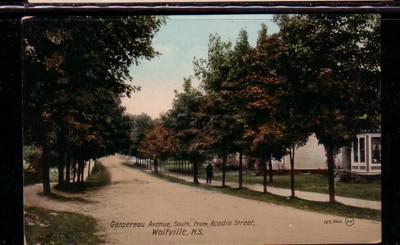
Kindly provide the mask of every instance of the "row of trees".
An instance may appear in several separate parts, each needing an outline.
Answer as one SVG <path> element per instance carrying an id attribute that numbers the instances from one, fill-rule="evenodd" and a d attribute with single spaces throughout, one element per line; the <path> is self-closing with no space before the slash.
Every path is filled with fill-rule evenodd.
<path id="1" fill-rule="evenodd" d="M 25 19 L 23 24 L 24 62 L 23 111 L 24 115 L 24 145 L 34 145 L 41 150 L 40 165 L 44 193 L 50 193 L 49 167 L 58 167 L 60 186 L 70 185 L 71 169 L 76 173 L 77 182 L 83 182 L 83 171 L 86 163 L 91 160 L 129 148 L 130 142 L 129 134 L 130 120 L 124 113 L 120 98 L 139 89 L 131 84 L 132 78 L 128 71 L 130 66 L 139 64 L 140 59 L 150 59 L 158 54 L 151 46 L 152 39 L 164 22 L 164 18 L 145 16 L 135 17 L 104 18 L 82 17 L 68 17 L 64 19 L 47 21 L 36 17 Z"/>
<path id="2" fill-rule="evenodd" d="M 340 148 L 351 142 L 360 130 L 377 127 L 380 121 L 380 113 L 379 18 L 374 15 L 280 15 L 273 18 L 279 29 L 279 33 L 269 34 L 265 25 L 261 26 L 255 47 L 250 46 L 246 30 L 241 30 L 236 42 L 224 41 L 217 35 L 211 35 L 208 50 L 208 58 L 193 61 L 196 78 L 201 82 L 200 88 L 194 88 L 190 78 L 184 80 L 183 92 L 176 93 L 172 109 L 162 116 L 157 125 L 148 131 L 138 149 L 143 154 L 155 160 L 167 156 L 189 159 L 193 165 L 193 182 L 198 183 L 198 163 L 211 155 L 219 155 L 222 159 L 222 185 L 225 186 L 225 168 L 228 154 L 239 152 L 239 186 L 242 187 L 242 169 L 243 155 L 257 158 L 261 164 L 264 178 L 264 192 L 267 192 L 267 171 L 272 182 L 272 158 L 280 159 L 284 155 L 290 154 L 292 196 L 294 197 L 294 164 L 295 149 L 305 143 L 311 134 L 315 134 L 326 151 L 330 202 L 335 202 L 334 185 L 334 158 Z"/>

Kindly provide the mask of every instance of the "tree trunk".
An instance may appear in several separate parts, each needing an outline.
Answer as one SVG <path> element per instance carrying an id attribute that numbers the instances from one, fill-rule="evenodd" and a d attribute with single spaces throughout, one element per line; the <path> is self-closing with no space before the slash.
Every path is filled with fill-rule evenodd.
<path id="1" fill-rule="evenodd" d="M 61 187 L 64 185 L 64 162 L 62 162 L 60 161 L 58 165 L 58 186 Z"/>
<path id="2" fill-rule="evenodd" d="M 154 171 L 157 175 L 158 173 L 158 159 L 156 158 L 154 158 Z"/>
<path id="3" fill-rule="evenodd" d="M 261 162 L 263 170 L 263 192 L 266 193 L 267 191 L 267 163 L 264 155 L 263 153 L 261 160 Z"/>
<path id="4" fill-rule="evenodd" d="M 81 172 L 82 170 L 81 177 L 81 183 L 85 182 L 84 181 L 84 172 L 86 163 L 87 162 L 83 161 L 82 162 L 81 170 L 82 168 Z"/>
<path id="5" fill-rule="evenodd" d="M 335 186 L 334 179 L 334 156 L 335 152 L 334 147 L 330 146 L 325 146 L 326 150 L 328 169 L 328 176 L 329 194 L 329 201 L 330 203 L 334 203 L 335 201 L 335 189 L 334 184 Z"/>
<path id="6" fill-rule="evenodd" d="M 66 166 L 66 172 L 65 181 L 68 186 L 70 183 L 70 176 L 71 160 L 69 159 L 67 159 Z"/>
<path id="7" fill-rule="evenodd" d="M 268 161 L 269 177 L 269 183 L 272 184 L 273 182 L 273 173 L 272 160 L 272 156 L 270 155 L 269 154 Z"/>
<path id="8" fill-rule="evenodd" d="M 50 179 L 49 172 L 50 171 L 49 162 L 48 149 L 44 147 L 43 149 L 43 153 L 41 161 L 42 182 L 43 186 L 43 192 L 44 194 L 48 194 L 51 193 L 50 183 Z"/>
<path id="9" fill-rule="evenodd" d="M 243 188 L 242 187 L 243 181 L 243 155 L 241 151 L 239 153 L 239 189 Z"/>
<path id="10" fill-rule="evenodd" d="M 73 162 L 73 183 L 77 182 L 76 181 L 76 162 Z"/>
<path id="11" fill-rule="evenodd" d="M 226 167 L 227 155 L 225 151 L 223 153 L 222 171 L 222 187 L 225 187 L 226 186 L 225 182 L 226 176 L 226 170 L 225 172 Z"/>
<path id="12" fill-rule="evenodd" d="M 90 166 L 91 160 L 89 160 L 88 163 L 88 172 L 87 177 L 91 176 L 90 175 Z"/>
<path id="13" fill-rule="evenodd" d="M 77 167 L 77 183 L 80 183 L 81 177 L 81 162 L 78 162 Z"/>
<path id="14" fill-rule="evenodd" d="M 290 150 L 290 171 L 291 169 L 290 173 L 291 189 L 291 197 L 294 198 L 295 196 L 295 189 L 294 172 L 294 162 L 295 150 L 295 146 L 293 146 Z"/>
<path id="15" fill-rule="evenodd" d="M 194 184 L 199 184 L 198 177 L 198 164 L 196 159 L 195 159 L 192 161 L 193 165 L 193 180 Z"/>

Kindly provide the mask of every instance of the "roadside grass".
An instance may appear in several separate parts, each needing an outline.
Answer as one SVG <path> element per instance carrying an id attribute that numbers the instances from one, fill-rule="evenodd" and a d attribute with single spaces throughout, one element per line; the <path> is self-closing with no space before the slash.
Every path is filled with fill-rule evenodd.
<path id="1" fill-rule="evenodd" d="M 222 193 L 239 197 L 280 205 L 287 206 L 299 209 L 333 215 L 363 219 L 368 219 L 377 221 L 381 221 L 381 214 L 380 210 L 369 209 L 350 206 L 339 203 L 331 204 L 327 202 L 323 202 L 311 201 L 298 198 L 289 198 L 269 193 L 265 193 L 259 192 L 245 188 L 240 189 L 228 187 L 219 187 L 202 184 L 196 184 L 174 177 L 161 174 L 155 174 L 152 172 L 143 171 L 148 174 L 171 182 L 182 184 L 189 186 Z M 132 165 L 125 163 L 124 165 L 134 168 L 140 169 Z"/>
<path id="2" fill-rule="evenodd" d="M 370 183 L 364 183 L 344 182 L 340 181 L 335 183 L 335 191 L 338 196 L 341 196 L 368 200 L 379 201 L 381 200 L 381 185 L 379 181 L 374 181 Z M 297 190 L 322 193 L 328 194 L 328 184 L 327 177 L 322 175 L 295 175 L 295 189 Z M 273 178 L 274 182 L 272 184 L 268 183 L 269 187 L 270 186 L 290 189 L 290 175 L 274 175 Z M 253 176 L 243 175 L 243 182 L 246 184 L 263 184 L 263 176 Z M 238 175 L 226 175 L 226 182 L 238 182 Z M 221 180 L 221 176 L 215 176 L 215 180 Z"/>
<path id="3" fill-rule="evenodd" d="M 345 182 L 340 181 L 335 183 L 335 191 L 338 196 L 348 197 L 376 201 L 381 201 L 381 185 L 380 181 L 373 181 L 369 183 Z M 309 174 L 311 175 L 295 175 L 295 188 L 296 190 L 328 194 L 328 184 L 327 177 L 323 175 Z M 290 175 L 274 175 L 273 177 L 274 183 L 268 183 L 268 186 L 290 189 Z M 263 176 L 257 176 L 247 175 L 243 174 L 243 184 L 263 184 Z M 226 182 L 238 182 L 238 172 L 227 171 L 226 176 Z M 187 175 L 191 175 L 191 172 L 179 172 L 171 163 L 165 166 L 170 171 Z M 205 178 L 205 168 L 201 166 L 199 169 L 199 178 Z M 216 171 L 213 180 L 221 180 L 222 178 L 221 172 Z"/>
<path id="4" fill-rule="evenodd" d="M 84 192 L 100 188 L 101 187 L 108 185 L 111 183 L 111 174 L 109 170 L 103 165 L 99 162 L 97 162 L 93 168 L 90 176 L 82 183 L 76 183 L 61 187 L 57 185 L 56 184 L 55 189 L 60 190 L 66 192 L 77 193 Z"/>
<path id="5" fill-rule="evenodd" d="M 91 173 L 91 174 L 87 179 L 85 183 L 88 188 L 92 188 L 99 187 L 107 185 L 111 183 L 111 174 L 110 172 L 105 166 L 98 162 L 94 167 Z"/>
<path id="6" fill-rule="evenodd" d="M 29 244 L 85 244 L 89 245 L 96 244 L 100 244 L 105 243 L 103 239 L 97 235 L 98 229 L 97 221 L 92 217 L 85 215 L 69 212 L 62 212 L 36 207 L 25 207 L 25 232 L 28 245 Z"/>

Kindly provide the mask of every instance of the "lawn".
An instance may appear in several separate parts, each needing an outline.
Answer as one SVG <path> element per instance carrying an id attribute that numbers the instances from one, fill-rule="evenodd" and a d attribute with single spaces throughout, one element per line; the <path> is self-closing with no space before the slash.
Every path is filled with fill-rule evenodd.
<path id="1" fill-rule="evenodd" d="M 380 201 L 381 199 L 381 186 L 379 181 L 374 181 L 370 183 L 364 183 L 344 182 L 338 181 L 340 182 L 336 182 L 335 187 L 336 195 L 340 196 L 357 198 L 369 200 Z M 295 175 L 295 189 L 297 190 L 314 192 L 323 193 L 328 193 L 328 184 L 327 177 L 322 175 Z M 286 188 L 290 188 L 290 175 L 273 175 L 274 183 L 267 184 L 275 187 Z M 249 175 L 243 177 L 244 183 L 251 184 L 263 184 L 263 176 L 247 176 Z M 226 178 L 227 182 L 237 182 L 238 178 L 237 174 L 235 175 L 228 174 Z M 216 179 L 221 179 L 221 176 L 216 176 Z"/>
<path id="2" fill-rule="evenodd" d="M 87 244 L 87 245 L 104 243 L 104 241 L 98 236 L 96 234 L 98 226 L 96 220 L 90 216 L 69 212 L 60 212 L 37 207 L 25 207 L 25 229 L 26 239 L 28 244 Z"/>

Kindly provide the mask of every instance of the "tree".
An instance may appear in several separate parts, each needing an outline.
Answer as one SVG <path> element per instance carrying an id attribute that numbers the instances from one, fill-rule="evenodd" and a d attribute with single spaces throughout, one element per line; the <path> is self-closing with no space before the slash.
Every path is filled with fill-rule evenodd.
<path id="1" fill-rule="evenodd" d="M 112 150 L 116 150 L 118 139 L 112 136 L 124 131 L 116 128 L 117 124 L 124 127 L 126 121 L 122 115 L 123 111 L 119 106 L 120 102 L 119 96 L 123 94 L 129 95 L 137 88 L 127 83 L 132 80 L 129 74 L 129 65 L 138 65 L 141 58 L 149 59 L 158 54 L 151 46 L 151 40 L 164 22 L 163 18 L 142 16 L 140 17 L 120 17 L 119 21 L 102 18 L 92 21 L 92 17 L 69 17 L 65 19 L 56 21 L 42 21 L 36 17 L 25 20 L 23 25 L 24 55 L 24 101 L 23 105 L 24 119 L 24 131 L 26 143 L 34 143 L 40 146 L 43 152 L 41 164 L 42 168 L 44 193 L 50 193 L 49 174 L 49 168 L 54 158 L 49 157 L 51 150 L 59 154 L 58 160 L 61 172 L 65 164 L 61 159 L 70 159 L 82 162 L 81 154 L 88 153 L 84 149 L 88 147 L 92 149 L 90 157 L 96 157 Z M 102 129 L 115 131 L 101 132 L 96 131 Z M 67 148 L 67 156 L 62 155 Z M 70 132 L 67 138 L 65 132 Z M 101 142 L 107 145 L 100 146 Z M 65 141 L 70 144 L 64 145 Z M 110 114 L 101 114 L 105 112 Z"/>
<path id="2" fill-rule="evenodd" d="M 149 115 L 143 113 L 139 115 L 128 115 L 130 122 L 130 134 L 131 144 L 129 148 L 129 154 L 136 156 L 139 156 L 139 152 L 138 150 L 141 142 L 144 138 L 147 131 L 154 127 L 154 122 Z"/>
<path id="3" fill-rule="evenodd" d="M 300 65 L 297 74 L 291 74 L 302 87 L 302 104 L 308 111 L 311 126 L 320 143 L 324 145 L 326 152 L 328 168 L 329 198 L 331 202 L 335 202 L 334 179 L 334 158 L 339 148 L 351 141 L 360 130 L 376 126 L 379 122 L 380 115 L 379 104 L 380 99 L 379 58 L 379 28 L 378 17 L 374 15 L 367 16 L 355 15 L 301 15 L 278 17 L 276 20 L 280 28 L 281 37 L 287 48 L 288 52 L 295 55 L 296 65 Z"/>
<path id="4" fill-rule="evenodd" d="M 222 158 L 222 186 L 225 186 L 227 155 L 238 150 L 240 154 L 239 182 L 239 186 L 242 187 L 242 167 L 243 145 L 242 137 L 243 133 L 243 122 L 239 105 L 240 98 L 238 97 L 241 86 L 239 78 L 247 72 L 246 65 L 250 48 L 246 30 L 240 30 L 237 41 L 232 49 L 231 43 L 222 41 L 219 36 L 210 36 L 208 56 L 207 60 L 199 60 L 195 61 L 195 72 L 198 78 L 202 81 L 202 85 L 206 93 L 202 106 L 203 136 L 201 140 L 206 145 L 218 153 Z"/>
<path id="5" fill-rule="evenodd" d="M 172 107 L 162 119 L 163 123 L 167 128 L 171 129 L 177 140 L 177 154 L 184 158 L 188 158 L 193 164 L 193 182 L 198 184 L 198 165 L 200 160 L 204 157 L 201 152 L 202 145 L 198 139 L 199 135 L 202 135 L 201 123 L 199 119 L 200 106 L 203 100 L 203 94 L 197 89 L 193 88 L 191 78 L 184 79 L 183 90 L 181 93 L 175 92 L 175 96 Z"/>
<path id="6" fill-rule="evenodd" d="M 302 53 L 295 49 L 293 49 L 284 42 L 284 33 L 280 32 L 276 34 L 268 35 L 266 26 L 262 24 L 257 41 L 257 51 L 261 53 L 265 64 L 273 73 L 280 77 L 282 81 L 281 85 L 282 89 L 285 93 L 279 101 L 276 118 L 280 123 L 284 125 L 284 131 L 281 131 L 284 135 L 280 144 L 275 150 L 275 158 L 279 159 L 288 153 L 290 158 L 291 196 L 295 197 L 294 176 L 294 165 L 295 149 L 305 144 L 311 132 L 309 121 L 307 104 L 302 102 L 306 101 L 304 90 L 304 83 L 301 82 L 301 70 L 302 64 L 306 58 L 302 57 Z M 272 178 L 272 171 L 270 171 L 270 182 Z"/>
<path id="7" fill-rule="evenodd" d="M 147 156 L 152 158 L 154 163 L 154 172 L 158 174 L 158 161 L 161 159 L 165 159 L 166 157 L 174 154 L 176 146 L 175 138 L 172 135 L 170 131 L 161 125 L 157 125 L 153 128 L 147 132 L 139 148 L 139 152 L 143 155 Z"/>

